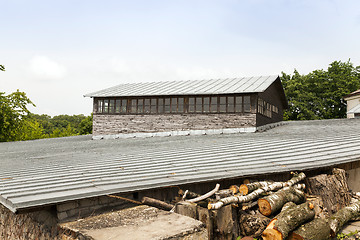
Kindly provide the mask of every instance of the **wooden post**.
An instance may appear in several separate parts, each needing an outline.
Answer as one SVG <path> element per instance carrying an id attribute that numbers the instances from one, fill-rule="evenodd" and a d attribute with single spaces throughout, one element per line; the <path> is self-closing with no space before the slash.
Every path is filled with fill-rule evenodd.
<path id="1" fill-rule="evenodd" d="M 235 239 L 239 236 L 239 229 L 237 209 L 231 205 L 228 205 L 218 210 L 213 211 L 214 221 L 214 239 L 230 240 Z"/>
<path id="2" fill-rule="evenodd" d="M 197 205 L 194 203 L 189 202 L 185 201 L 184 201 L 176 204 L 175 211 L 176 213 L 193 218 L 194 219 L 198 219 L 197 214 Z"/>

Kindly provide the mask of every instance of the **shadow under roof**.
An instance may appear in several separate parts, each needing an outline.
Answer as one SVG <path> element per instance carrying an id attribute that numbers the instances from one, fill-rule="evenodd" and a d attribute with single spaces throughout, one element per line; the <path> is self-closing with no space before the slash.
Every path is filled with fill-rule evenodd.
<path id="1" fill-rule="evenodd" d="M 91 136 L 85 136 L 18 142 L 0 143 L 0 203 L 14 212 L 20 210 L 72 200 L 109 194 L 129 192 L 168 186 L 235 178 L 264 174 L 315 169 L 360 160 L 360 119 L 343 119 L 338 120 L 304 121 L 292 122 L 264 132 L 254 133 L 194 136 L 162 137 L 139 139 L 91 140 Z"/>

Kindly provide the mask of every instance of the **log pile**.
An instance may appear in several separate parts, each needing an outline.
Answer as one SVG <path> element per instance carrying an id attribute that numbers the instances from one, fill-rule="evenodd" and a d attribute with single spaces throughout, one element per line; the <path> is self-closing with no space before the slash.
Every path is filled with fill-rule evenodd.
<path id="1" fill-rule="evenodd" d="M 228 188 L 221 189 L 218 183 L 212 191 L 202 194 L 180 189 L 175 205 L 159 202 L 149 198 L 144 198 L 143 202 L 163 209 L 170 210 L 200 220 L 207 226 L 209 239 L 240 239 L 239 236 L 248 237 L 243 239 L 282 240 L 286 239 L 295 240 L 321 240 L 330 239 L 336 235 L 348 221 L 360 219 L 360 194 L 350 193 L 346 180 L 345 171 L 341 169 L 333 169 L 331 176 L 324 174 L 306 178 L 305 173 L 294 173 L 291 179 L 285 182 L 262 181 L 233 185 Z M 353 204 L 349 203 L 353 198 Z"/>

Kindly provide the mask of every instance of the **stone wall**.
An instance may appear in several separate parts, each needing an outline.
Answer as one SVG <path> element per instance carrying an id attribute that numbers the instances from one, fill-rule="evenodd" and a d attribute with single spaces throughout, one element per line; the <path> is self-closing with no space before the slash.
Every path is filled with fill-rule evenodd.
<path id="1" fill-rule="evenodd" d="M 15 239 L 19 240 L 42 239 L 60 239 L 57 227 L 57 220 L 55 212 L 50 208 L 45 209 L 38 211 L 27 213 L 19 214 L 15 214 L 2 205 L 0 203 L 0 240 L 11 240 Z"/>
<path id="2" fill-rule="evenodd" d="M 126 133 L 145 132 L 160 132 L 173 131 L 196 130 L 231 128 L 237 128 L 256 127 L 256 113 L 249 113 L 247 114 L 174 114 L 152 115 L 108 115 L 94 114 L 93 119 L 93 135 L 105 135 Z"/>

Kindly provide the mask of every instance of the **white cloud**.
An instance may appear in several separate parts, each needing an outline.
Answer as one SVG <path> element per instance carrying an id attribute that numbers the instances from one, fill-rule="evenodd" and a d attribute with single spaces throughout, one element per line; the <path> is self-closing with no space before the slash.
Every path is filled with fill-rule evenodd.
<path id="1" fill-rule="evenodd" d="M 52 60 L 45 56 L 34 56 L 30 61 L 30 68 L 31 72 L 35 74 L 38 77 L 43 78 L 48 80 L 51 79 L 58 79 L 62 78 L 66 75 L 67 71 L 65 67 L 58 63 Z"/>

